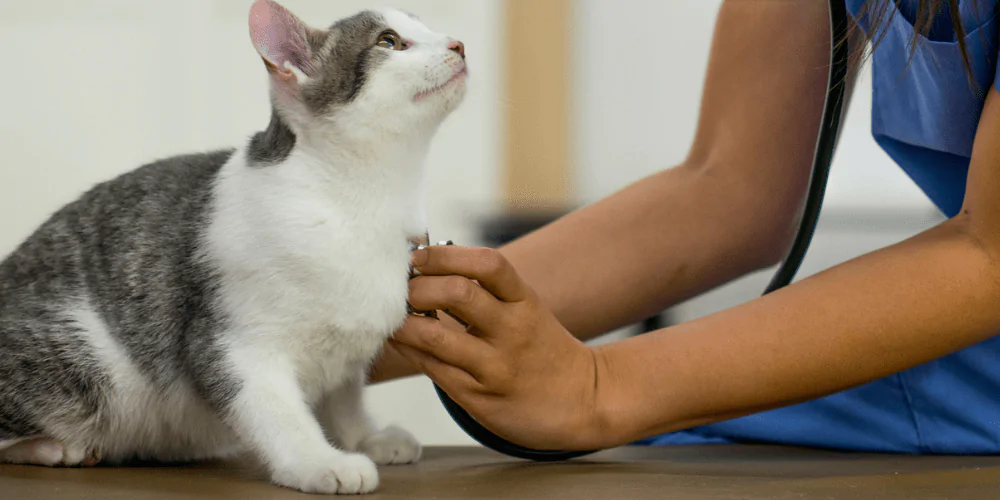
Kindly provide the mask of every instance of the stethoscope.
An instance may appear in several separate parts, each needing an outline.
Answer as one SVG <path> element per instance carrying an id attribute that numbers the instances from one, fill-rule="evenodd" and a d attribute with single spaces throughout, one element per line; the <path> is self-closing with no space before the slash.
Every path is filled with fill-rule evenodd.
<path id="1" fill-rule="evenodd" d="M 830 0 L 831 32 L 832 36 L 831 67 L 828 92 L 806 201 L 800 226 L 790 251 L 767 287 L 763 294 L 768 294 L 791 283 L 801 264 L 812 239 L 820 213 L 830 169 L 840 127 L 845 84 L 848 70 L 848 48 L 845 42 L 848 22 L 844 0 Z M 484 427 L 453 400 L 440 387 L 434 385 L 439 398 L 453 419 L 468 435 L 487 448 L 512 457 L 536 461 L 562 461 L 595 453 L 600 450 L 579 451 L 539 450 L 527 448 L 503 439 Z M 452 244 L 449 240 L 438 244 Z"/>

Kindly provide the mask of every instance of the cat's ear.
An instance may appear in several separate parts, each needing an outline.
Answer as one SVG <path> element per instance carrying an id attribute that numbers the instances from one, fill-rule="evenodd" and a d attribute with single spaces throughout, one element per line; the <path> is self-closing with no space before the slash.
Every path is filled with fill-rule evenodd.
<path id="1" fill-rule="evenodd" d="M 312 77 L 315 70 L 313 65 L 309 37 L 310 28 L 296 16 L 273 0 L 256 0 L 251 7 L 249 21 L 251 39 L 268 70 L 278 84 L 295 86 L 304 83 L 302 80 Z"/>

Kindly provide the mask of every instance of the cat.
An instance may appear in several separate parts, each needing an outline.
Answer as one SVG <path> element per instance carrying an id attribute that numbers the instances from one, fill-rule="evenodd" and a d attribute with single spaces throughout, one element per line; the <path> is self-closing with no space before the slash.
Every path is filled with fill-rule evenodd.
<path id="1" fill-rule="evenodd" d="M 392 9 L 363 11 L 323 29 L 313 28 L 274 0 L 256 0 L 249 9 L 250 38 L 269 76 L 271 113 L 269 125 L 236 148 L 157 160 L 94 187 L 56 212 L 0 263 L 0 462 L 64 467 L 146 460 L 165 462 L 223 459 L 245 454 L 260 460 L 274 484 L 310 493 L 335 494 L 371 493 L 379 487 L 378 465 L 419 461 L 422 445 L 399 426 L 377 427 L 361 400 L 367 370 L 407 316 L 411 249 L 427 232 L 421 197 L 425 157 L 440 125 L 464 100 L 468 75 L 463 43 L 430 30 L 415 15 Z"/>

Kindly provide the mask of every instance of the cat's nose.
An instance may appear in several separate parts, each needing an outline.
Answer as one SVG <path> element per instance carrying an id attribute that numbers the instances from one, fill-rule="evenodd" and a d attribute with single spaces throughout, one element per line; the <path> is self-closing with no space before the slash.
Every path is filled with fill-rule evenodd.
<path id="1" fill-rule="evenodd" d="M 448 44 L 448 48 L 453 51 L 460 55 L 463 60 L 465 59 L 465 48 L 464 44 L 460 41 L 455 40 Z"/>

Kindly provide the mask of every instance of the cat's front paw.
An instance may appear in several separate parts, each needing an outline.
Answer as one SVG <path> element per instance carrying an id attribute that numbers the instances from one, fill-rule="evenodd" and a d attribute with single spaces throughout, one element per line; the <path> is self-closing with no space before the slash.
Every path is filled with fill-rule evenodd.
<path id="1" fill-rule="evenodd" d="M 379 484 L 379 476 L 375 465 L 371 459 L 364 455 L 355 453 L 341 453 L 337 452 L 323 459 L 302 462 L 295 466 L 278 470 L 273 474 L 272 481 L 279 485 L 313 494 L 367 494 L 375 491 Z"/>
<path id="2" fill-rule="evenodd" d="M 421 458 L 422 447 L 413 435 L 401 428 L 394 426 L 389 426 L 365 438 L 359 445 L 359 450 L 370 458 L 376 463 L 382 465 L 408 464 L 417 462 Z"/>

